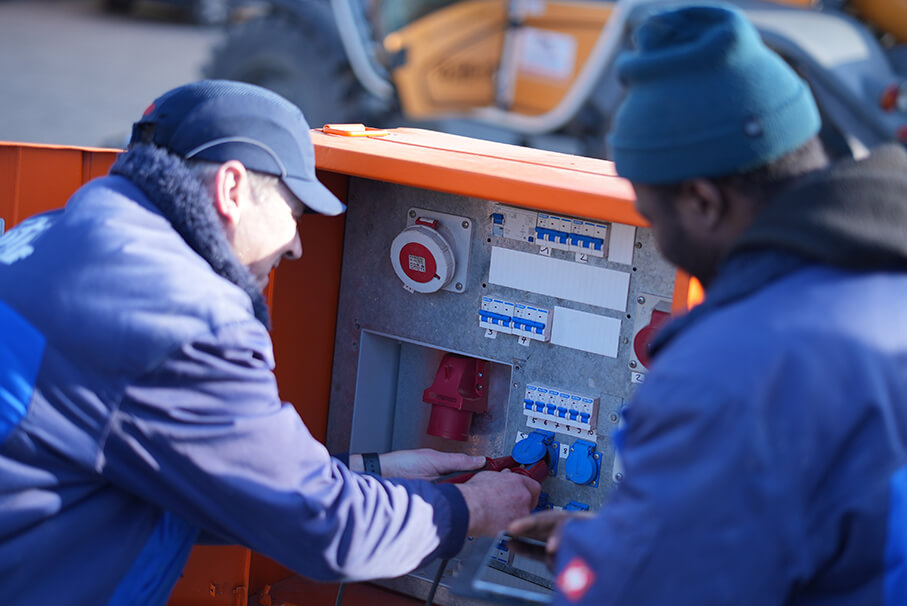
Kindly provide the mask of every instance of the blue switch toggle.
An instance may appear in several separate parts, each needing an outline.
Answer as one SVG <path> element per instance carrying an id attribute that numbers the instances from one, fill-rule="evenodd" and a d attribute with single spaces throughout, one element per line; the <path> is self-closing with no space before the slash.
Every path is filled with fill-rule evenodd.
<path id="1" fill-rule="evenodd" d="M 500 213 L 494 213 L 493 212 L 492 217 L 493 224 L 502 225 L 503 225 L 504 221 L 504 216 Z"/>
<path id="2" fill-rule="evenodd" d="M 566 418 L 567 408 L 565 407 L 559 407 L 557 408 L 558 412 L 558 416 L 562 418 Z"/>
<path id="3" fill-rule="evenodd" d="M 564 510 L 569 511 L 589 511 L 590 507 L 587 504 L 575 501 L 571 501 L 565 505 Z"/>
<path id="4" fill-rule="evenodd" d="M 547 414 L 554 415 L 556 411 L 556 406 L 553 404 L 547 404 L 546 409 Z"/>
<path id="5" fill-rule="evenodd" d="M 570 419 L 575 421 L 576 420 L 579 413 L 578 411 L 572 409 L 568 411 L 568 414 Z"/>
<path id="6" fill-rule="evenodd" d="M 580 439 L 571 446 L 566 463 L 566 475 L 568 480 L 579 485 L 590 485 L 594 487 L 598 486 L 601 456 L 596 451 L 596 443 Z"/>
<path id="7" fill-rule="evenodd" d="M 509 327 L 512 317 L 485 310 L 480 310 L 479 313 L 481 321 L 487 322 L 495 325 L 499 325 L 505 327 Z"/>
<path id="8" fill-rule="evenodd" d="M 580 419 L 582 423 L 587 424 L 589 421 L 591 415 L 587 412 L 580 412 Z"/>
<path id="9" fill-rule="evenodd" d="M 544 403 L 540 401 L 536 401 L 535 404 L 535 408 L 537 412 L 543 412 L 545 408 L 545 403 Z"/>
<path id="10" fill-rule="evenodd" d="M 532 410 L 533 404 L 533 400 L 529 399 L 524 399 L 524 403 L 525 409 L 530 410 Z"/>

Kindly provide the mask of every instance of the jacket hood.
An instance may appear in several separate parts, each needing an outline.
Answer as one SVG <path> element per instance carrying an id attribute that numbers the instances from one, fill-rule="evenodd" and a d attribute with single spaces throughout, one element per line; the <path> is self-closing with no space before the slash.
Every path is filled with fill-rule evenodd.
<path id="1" fill-rule="evenodd" d="M 840 162 L 797 181 L 770 203 L 736 244 L 729 257 L 748 250 L 761 249 L 782 250 L 834 266 L 851 269 L 888 269 L 907 268 L 907 152 L 901 145 L 886 145 L 878 149 L 865 159 Z"/>
<path id="2" fill-rule="evenodd" d="M 139 144 L 131 147 L 117 158 L 109 173 L 125 177 L 137 186 L 195 252 L 205 259 L 215 272 L 242 289 L 251 299 L 256 318 L 270 329 L 270 317 L 266 302 L 251 272 L 239 261 L 226 238 L 221 222 L 214 210 L 211 196 L 201 181 L 184 164 L 182 159 L 161 148 L 146 144 Z"/>

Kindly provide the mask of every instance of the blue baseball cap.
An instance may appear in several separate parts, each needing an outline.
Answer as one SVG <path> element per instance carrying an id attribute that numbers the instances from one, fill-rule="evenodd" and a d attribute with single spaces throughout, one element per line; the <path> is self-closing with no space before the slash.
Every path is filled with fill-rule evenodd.
<path id="1" fill-rule="evenodd" d="M 278 177 L 306 207 L 325 215 L 339 215 L 346 207 L 316 178 L 314 151 L 309 132 L 309 126 L 299 108 L 276 93 L 251 84 L 224 80 L 205 80 L 180 86 L 160 96 L 148 107 L 139 121 L 134 124 L 130 143 L 153 143 L 187 159 L 193 158 L 220 163 L 236 159 L 250 170 Z"/>

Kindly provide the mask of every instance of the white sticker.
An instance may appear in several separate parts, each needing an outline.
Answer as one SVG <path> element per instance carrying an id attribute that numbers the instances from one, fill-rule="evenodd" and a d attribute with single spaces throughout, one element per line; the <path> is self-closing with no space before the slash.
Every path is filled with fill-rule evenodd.
<path id="1" fill-rule="evenodd" d="M 408 265 L 410 270 L 422 273 L 426 272 L 426 265 L 425 258 L 420 256 L 410 254 L 408 257 Z"/>
<path id="2" fill-rule="evenodd" d="M 539 254 L 548 257 L 550 257 L 551 253 L 551 251 L 550 247 L 546 246 L 541 246 L 539 250 Z"/>
<path id="3" fill-rule="evenodd" d="M 530 342 L 529 338 L 525 336 L 520 336 L 518 340 L 518 344 L 522 346 L 528 347 Z"/>
<path id="4" fill-rule="evenodd" d="M 567 458 L 569 455 L 570 446 L 568 445 L 562 444 L 560 450 L 560 458 Z"/>
<path id="5" fill-rule="evenodd" d="M 494 330 L 489 328 L 486 328 L 484 335 L 486 338 L 495 339 L 498 332 Z"/>
<path id="6" fill-rule="evenodd" d="M 550 79 L 561 80 L 569 79 L 573 74 L 576 60 L 577 43 L 575 38 L 568 34 L 531 27 L 523 27 L 518 32 L 517 46 L 519 57 L 519 69 L 523 74 Z"/>
<path id="7" fill-rule="evenodd" d="M 645 373 L 637 372 L 631 372 L 631 384 L 640 384 L 644 382 L 645 378 Z"/>
<path id="8" fill-rule="evenodd" d="M 579 263 L 586 263 L 586 265 L 589 261 L 589 257 L 587 253 L 576 252 L 575 260 Z"/>

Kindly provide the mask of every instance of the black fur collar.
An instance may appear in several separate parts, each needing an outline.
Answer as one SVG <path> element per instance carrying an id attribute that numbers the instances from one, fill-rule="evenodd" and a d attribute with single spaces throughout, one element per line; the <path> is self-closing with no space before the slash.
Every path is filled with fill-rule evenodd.
<path id="1" fill-rule="evenodd" d="M 270 318 L 266 302 L 251 273 L 240 262 L 227 241 L 219 218 L 214 209 L 212 199 L 204 184 L 189 170 L 185 167 L 181 158 L 161 148 L 147 144 L 138 144 L 132 146 L 117 158 L 109 173 L 123 176 L 135 184 L 157 208 L 192 249 L 207 261 L 215 272 L 243 289 L 251 299 L 256 318 L 270 329 Z"/>

